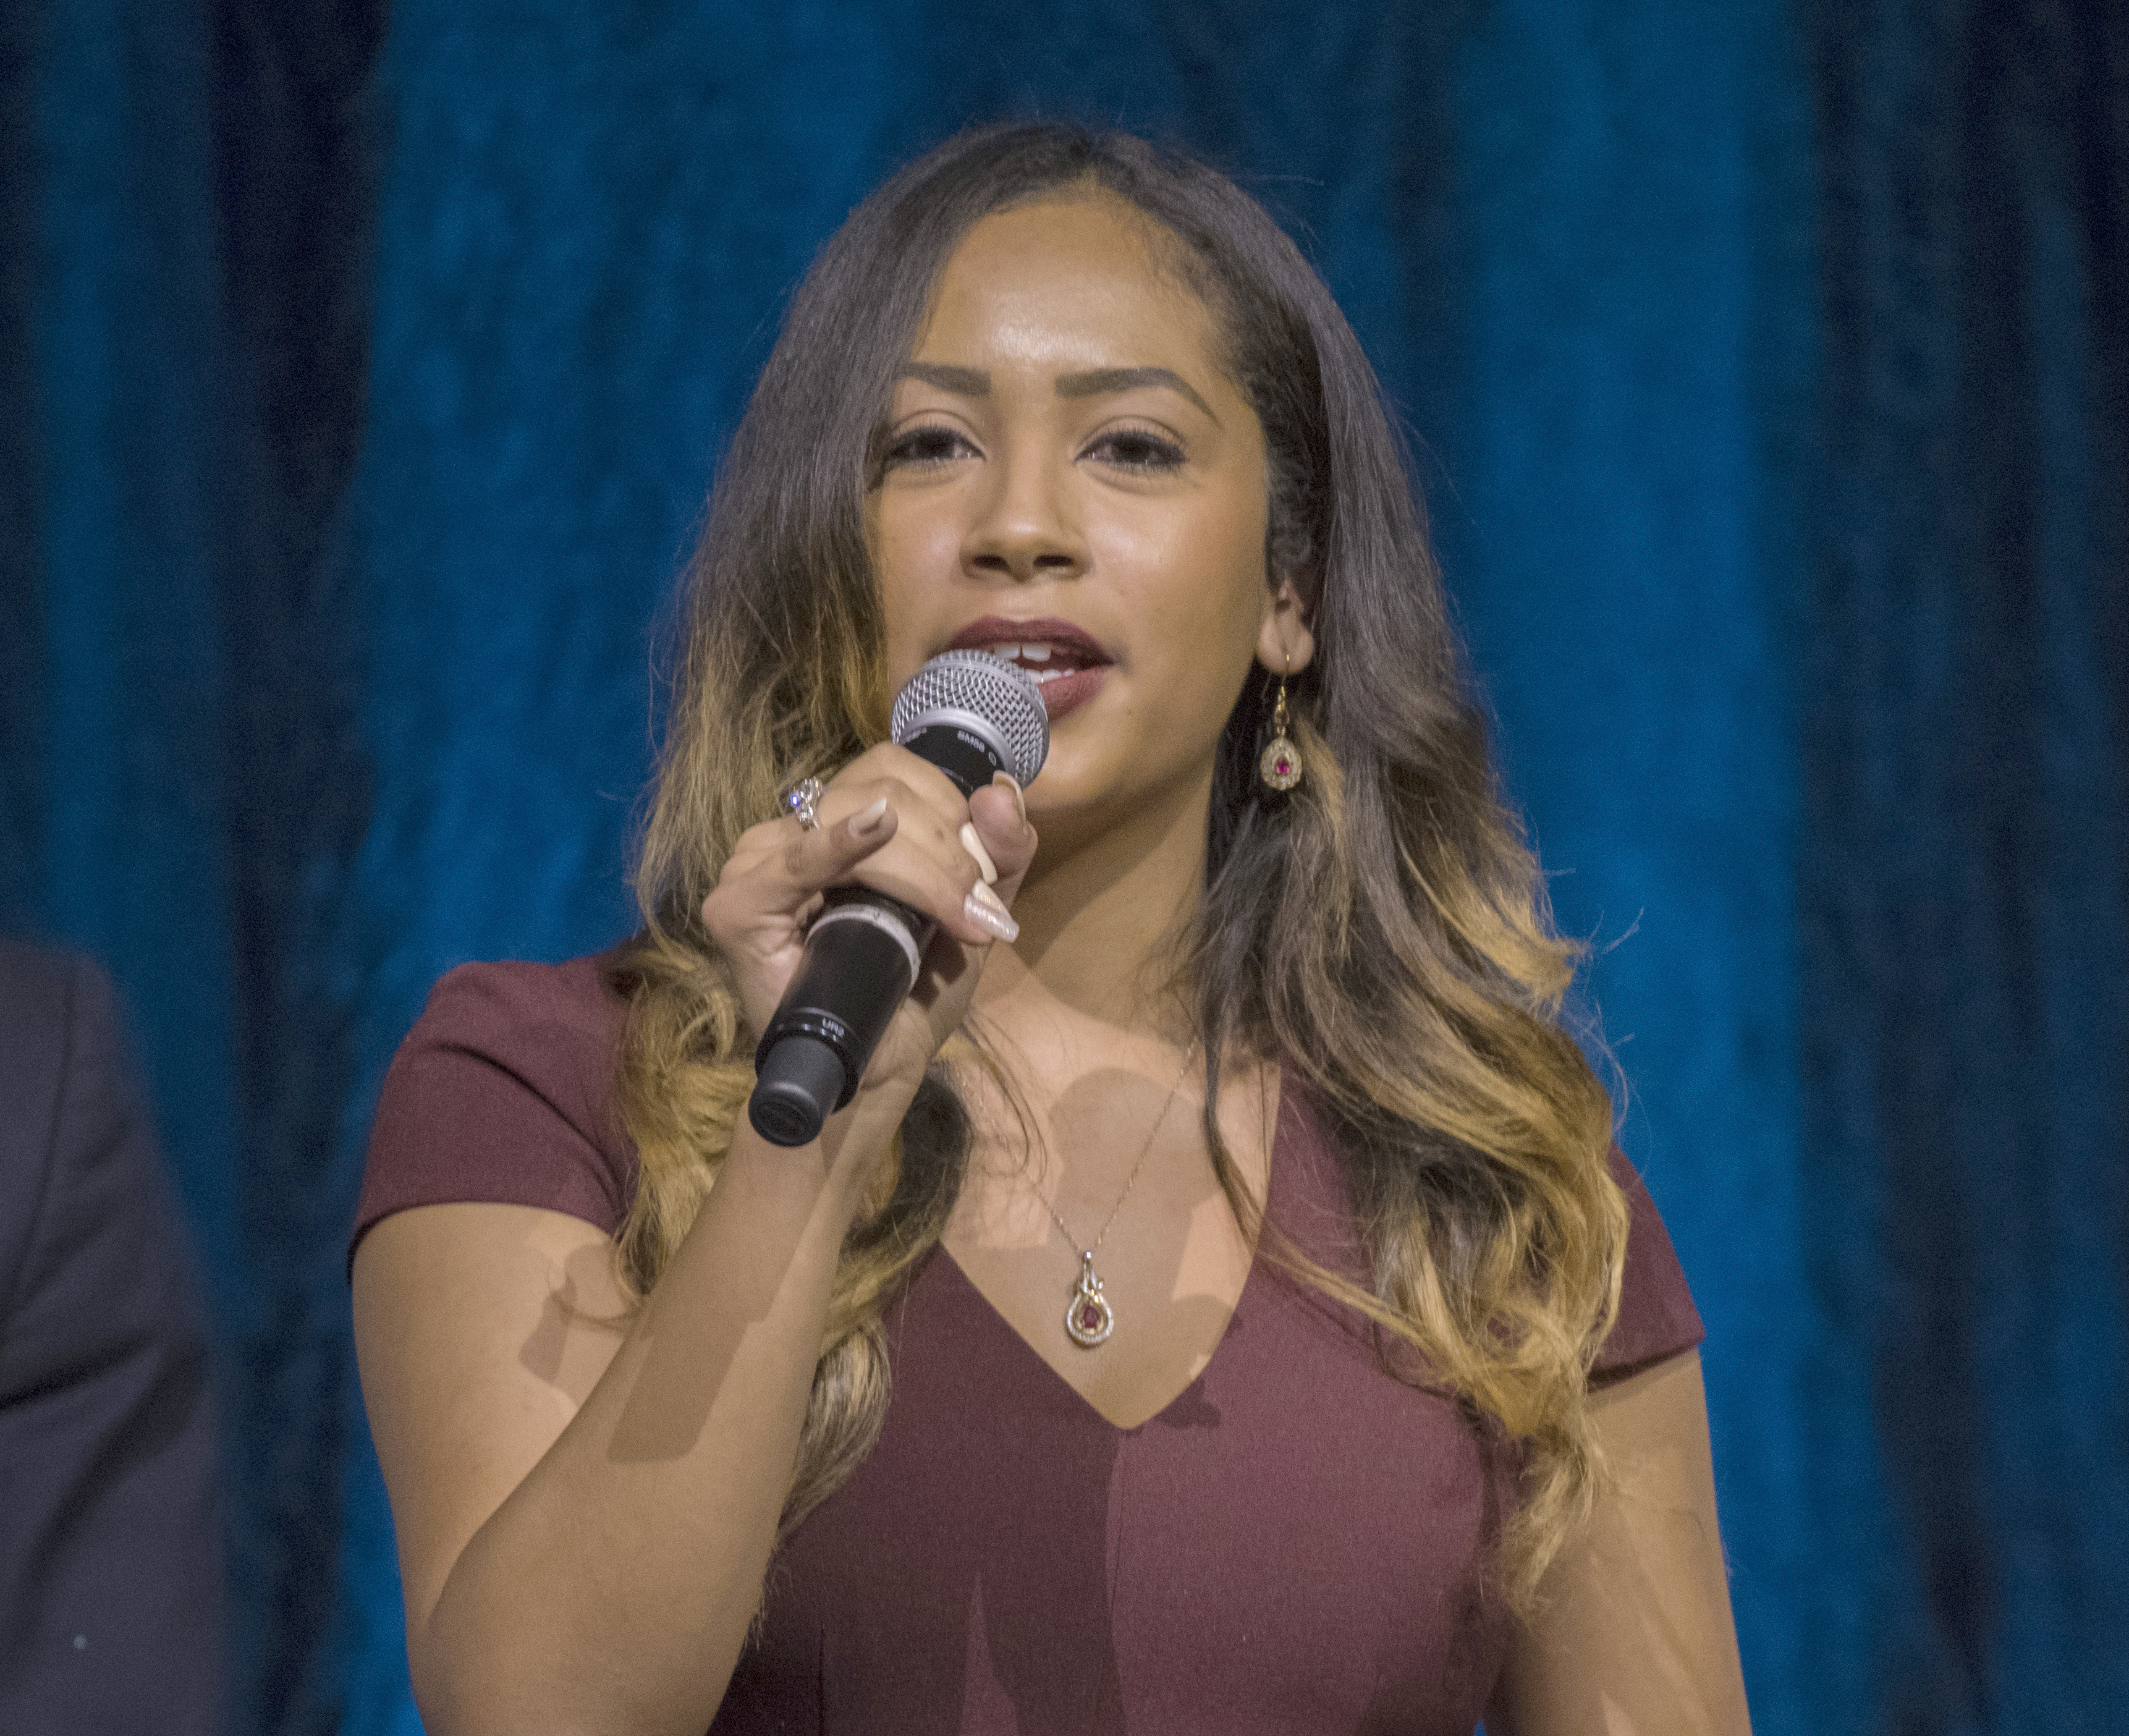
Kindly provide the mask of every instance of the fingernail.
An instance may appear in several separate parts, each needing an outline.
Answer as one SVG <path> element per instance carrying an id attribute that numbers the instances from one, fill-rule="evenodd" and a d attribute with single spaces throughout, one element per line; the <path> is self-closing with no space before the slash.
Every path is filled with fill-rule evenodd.
<path id="1" fill-rule="evenodd" d="M 979 867 L 984 885 L 993 885 L 998 878 L 997 870 L 972 823 L 964 823 L 959 832 L 960 839 Z"/>
<path id="2" fill-rule="evenodd" d="M 864 838 L 879 830 L 884 820 L 888 809 L 888 799 L 883 796 L 850 818 L 848 823 L 850 835 L 855 838 Z"/>
<path id="3" fill-rule="evenodd" d="M 1022 787 L 1011 774 L 1002 770 L 993 773 L 993 785 L 1003 785 L 1011 789 L 1021 823 L 1024 827 L 1026 823 L 1026 814 Z"/>
<path id="4" fill-rule="evenodd" d="M 1010 942 L 1017 939 L 1020 928 L 988 885 L 979 882 L 964 898 L 964 912 L 969 920 L 998 938 Z"/>

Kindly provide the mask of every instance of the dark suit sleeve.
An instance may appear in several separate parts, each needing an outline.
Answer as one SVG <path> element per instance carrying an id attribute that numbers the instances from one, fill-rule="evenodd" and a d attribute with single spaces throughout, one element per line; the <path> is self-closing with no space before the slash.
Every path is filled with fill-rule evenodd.
<path id="1" fill-rule="evenodd" d="M 158 1144 L 130 1071 L 108 982 L 86 963 L 8 948 L 0 969 L 0 1731 L 208 1733 L 220 1723 L 222 1549 L 216 1512 L 216 1457 L 201 1307 L 169 1199 Z"/>

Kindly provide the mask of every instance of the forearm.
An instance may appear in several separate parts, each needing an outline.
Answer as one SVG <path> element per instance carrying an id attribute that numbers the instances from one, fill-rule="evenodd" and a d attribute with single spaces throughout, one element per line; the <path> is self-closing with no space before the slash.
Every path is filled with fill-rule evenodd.
<path id="1" fill-rule="evenodd" d="M 836 1152 L 772 1148 L 743 1126 L 708 1200 L 604 1373 L 566 1429 L 460 1553 L 428 1619 L 409 1638 L 415 1681 L 428 1726 L 442 1736 L 554 1730 L 699 1734 L 713 1716 L 753 1617 L 793 1470 L 841 1244 L 853 1211 L 855 1181 L 892 1133 L 895 1113 L 859 1107 L 831 1128 Z"/>

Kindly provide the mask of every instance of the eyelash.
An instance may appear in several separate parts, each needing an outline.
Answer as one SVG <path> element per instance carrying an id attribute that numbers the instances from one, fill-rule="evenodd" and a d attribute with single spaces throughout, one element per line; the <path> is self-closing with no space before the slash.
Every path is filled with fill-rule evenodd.
<path id="1" fill-rule="evenodd" d="M 1112 455 L 1102 460 L 1117 469 L 1145 472 L 1178 468 L 1184 460 L 1184 451 L 1174 442 L 1146 429 L 1125 428 L 1107 432 L 1086 449 L 1086 455 L 1095 455 L 1103 448 L 1135 448 L 1138 456 Z"/>
<path id="2" fill-rule="evenodd" d="M 955 448 L 972 450 L 965 436 L 952 428 L 936 425 L 918 427 L 904 432 L 889 443 L 884 455 L 885 463 L 891 465 L 899 464 L 936 465 L 963 455 Z"/>
<path id="3" fill-rule="evenodd" d="M 1186 455 L 1177 444 L 1145 429 L 1124 428 L 1105 432 L 1082 453 L 1118 470 L 1145 473 L 1179 467 Z M 951 427 L 932 425 L 912 428 L 890 442 L 884 455 L 885 464 L 928 465 L 946 463 L 974 450 L 965 436 Z"/>

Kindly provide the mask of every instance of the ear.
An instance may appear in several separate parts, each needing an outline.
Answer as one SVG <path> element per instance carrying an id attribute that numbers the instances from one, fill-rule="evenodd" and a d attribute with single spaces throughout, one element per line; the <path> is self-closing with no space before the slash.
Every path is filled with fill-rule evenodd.
<path id="1" fill-rule="evenodd" d="M 1295 675 L 1307 667 L 1314 654 L 1314 638 L 1298 591 L 1290 579 L 1282 579 L 1268 594 L 1261 623 L 1256 658 L 1261 665 L 1274 675 Z"/>

